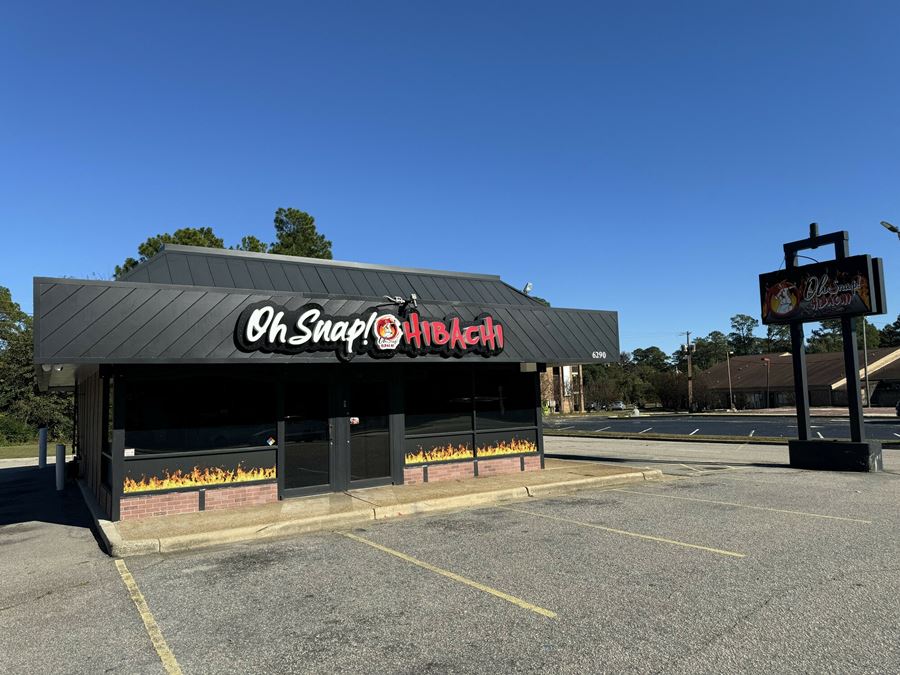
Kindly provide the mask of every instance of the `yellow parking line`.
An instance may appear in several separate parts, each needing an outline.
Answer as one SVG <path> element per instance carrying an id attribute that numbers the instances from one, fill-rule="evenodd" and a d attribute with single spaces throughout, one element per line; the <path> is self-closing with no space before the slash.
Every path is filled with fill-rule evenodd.
<path id="1" fill-rule="evenodd" d="M 567 518 L 552 516 L 518 508 L 497 506 L 497 508 L 524 513 L 534 516 L 581 526 L 610 532 L 632 537 L 670 544 L 688 548 L 696 549 L 727 556 L 739 558 L 746 557 L 745 554 L 664 538 L 612 528 Z"/>
<path id="2" fill-rule="evenodd" d="M 124 584 L 139 613 L 149 637 L 167 673 L 171 675 L 182 675 L 182 671 L 173 653 L 167 644 L 145 600 L 132 575 L 122 559 L 116 559 L 115 563 Z"/>
<path id="3" fill-rule="evenodd" d="M 612 491 L 644 495 L 655 497 L 684 500 L 739 507 L 748 509 L 761 510 L 781 513 L 836 520 L 869 524 L 873 521 L 866 520 L 806 512 L 765 507 L 722 501 L 681 496 L 667 495 L 648 492 L 624 489 L 612 488 Z"/>
<path id="4" fill-rule="evenodd" d="M 552 619 L 558 618 L 556 613 L 475 581 L 423 561 L 401 552 L 382 545 L 362 537 L 349 533 L 340 533 L 347 538 L 367 545 L 422 568 L 502 599 L 520 607 Z"/>

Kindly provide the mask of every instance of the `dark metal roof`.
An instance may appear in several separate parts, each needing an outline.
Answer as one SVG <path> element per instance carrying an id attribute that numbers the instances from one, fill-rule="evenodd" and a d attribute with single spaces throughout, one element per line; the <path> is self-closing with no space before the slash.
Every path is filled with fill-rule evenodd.
<path id="1" fill-rule="evenodd" d="M 159 253 L 120 277 L 124 281 L 295 293 L 344 296 L 380 299 L 385 295 L 402 295 L 407 298 L 413 292 L 421 299 L 433 302 L 495 303 L 527 306 L 540 305 L 537 301 L 502 281 L 500 276 L 385 266 L 360 263 L 166 244 Z"/>
<path id="2" fill-rule="evenodd" d="M 772 390 L 794 390 L 792 356 L 788 353 L 774 353 L 731 357 L 732 391 L 765 391 L 767 384 L 767 370 L 764 358 L 769 358 L 768 386 Z M 840 388 L 844 379 L 844 369 L 843 352 L 806 354 L 808 385 L 814 387 Z M 870 377 L 881 379 L 898 372 L 900 365 L 900 347 L 868 349 Z M 710 389 L 728 391 L 728 372 L 726 363 L 722 361 L 698 376 Z M 863 369 L 864 355 L 861 350 L 858 355 L 860 369 Z"/>
<path id="3" fill-rule="evenodd" d="M 506 286 L 496 278 L 452 273 L 412 271 L 403 272 L 322 262 L 270 261 L 246 254 L 203 255 L 173 247 L 164 255 L 155 257 L 142 267 L 152 281 L 104 281 L 38 278 L 34 280 L 35 364 L 118 363 L 335 362 L 334 353 L 321 352 L 292 355 L 237 350 L 233 333 L 239 313 L 253 302 L 271 300 L 292 310 L 313 301 L 331 315 L 350 315 L 378 304 L 382 295 L 417 293 L 420 297 L 419 312 L 424 317 L 442 318 L 453 313 L 469 321 L 488 312 L 504 325 L 505 349 L 490 361 L 573 363 L 615 361 L 619 355 L 617 312 L 548 308 Z M 244 270 L 255 288 L 239 289 L 225 284 L 229 274 L 233 285 L 244 285 L 247 279 L 234 276 L 238 268 Z M 221 284 L 205 284 L 195 267 L 217 277 Z M 190 273 L 192 283 L 158 281 L 175 277 L 182 279 Z M 606 352 L 606 360 L 592 357 L 596 351 Z M 417 359 L 442 360 L 441 356 L 421 356 Z M 305 287 L 300 278 L 311 280 Z"/>

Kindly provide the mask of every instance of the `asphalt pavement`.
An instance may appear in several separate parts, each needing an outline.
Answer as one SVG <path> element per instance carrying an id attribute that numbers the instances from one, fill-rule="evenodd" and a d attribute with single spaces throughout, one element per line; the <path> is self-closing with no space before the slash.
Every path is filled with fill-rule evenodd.
<path id="1" fill-rule="evenodd" d="M 638 434 L 642 433 L 693 436 L 718 436 L 782 438 L 797 438 L 796 418 L 782 416 L 732 415 L 648 415 L 636 417 L 611 418 L 601 414 L 594 415 L 554 417 L 545 419 L 544 426 L 546 431 L 567 430 Z M 848 417 L 814 417 L 811 424 L 812 438 L 849 439 L 850 435 Z M 865 427 L 867 438 L 886 441 L 900 441 L 900 418 L 886 418 L 866 419 Z"/>
<path id="2" fill-rule="evenodd" d="M 886 459 L 888 472 L 873 474 L 799 471 L 784 467 L 785 447 L 671 443 L 614 440 L 549 437 L 548 451 L 664 469 L 668 480 L 436 515 L 387 521 L 360 528 L 182 554 L 157 554 L 115 561 L 102 555 L 70 496 L 51 503 L 40 483 L 50 476 L 14 475 L 4 488 L 31 481 L 17 496 L 45 497 L 47 509 L 31 522 L 23 510 L 9 510 L 0 531 L 4 554 L 0 570 L 0 672 L 164 672 L 164 658 L 173 672 L 446 673 L 540 672 L 547 673 L 897 672 L 900 660 L 900 567 L 895 544 L 900 537 L 898 452 Z"/>

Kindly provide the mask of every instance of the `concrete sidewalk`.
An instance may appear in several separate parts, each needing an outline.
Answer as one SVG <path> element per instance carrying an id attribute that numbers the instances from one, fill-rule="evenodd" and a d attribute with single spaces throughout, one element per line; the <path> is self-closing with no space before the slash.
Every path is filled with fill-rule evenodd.
<path id="1" fill-rule="evenodd" d="M 507 501 L 560 494 L 574 490 L 661 479 L 661 471 L 583 461 L 547 459 L 545 470 L 437 483 L 379 487 L 291 499 L 261 506 L 148 518 L 114 523 L 104 519 L 93 499 L 82 486 L 82 491 L 97 523 L 98 531 L 112 556 L 125 556 L 187 550 L 230 543 L 290 536 L 311 531 L 348 528 L 377 520 L 415 514 L 491 505 Z"/>

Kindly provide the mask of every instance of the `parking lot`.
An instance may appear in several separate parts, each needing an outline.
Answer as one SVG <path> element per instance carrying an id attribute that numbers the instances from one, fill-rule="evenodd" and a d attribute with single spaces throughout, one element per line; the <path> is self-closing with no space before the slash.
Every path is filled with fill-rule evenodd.
<path id="1" fill-rule="evenodd" d="M 5 555 L 0 567 L 0 669 L 4 672 L 165 672 L 205 673 L 224 672 L 676 672 L 896 672 L 900 664 L 900 563 L 897 558 L 899 474 L 814 473 L 775 466 L 685 465 L 662 482 L 572 493 L 566 496 L 380 523 L 366 528 L 191 553 L 130 558 L 120 565 L 98 552 L 89 532 L 77 523 L 11 523 L 0 529 Z"/>
<path id="2" fill-rule="evenodd" d="M 659 434 L 685 436 L 718 436 L 780 438 L 797 438 L 797 419 L 789 416 L 737 415 L 647 415 L 635 418 L 627 417 L 621 418 L 609 417 L 603 414 L 588 414 L 580 416 L 558 416 L 545 419 L 544 426 L 547 431 L 586 431 L 610 434 Z M 811 438 L 821 438 L 850 439 L 850 433 L 848 417 L 812 417 L 811 424 Z M 865 419 L 865 429 L 867 438 L 884 441 L 900 442 L 900 417 L 880 417 Z"/>

